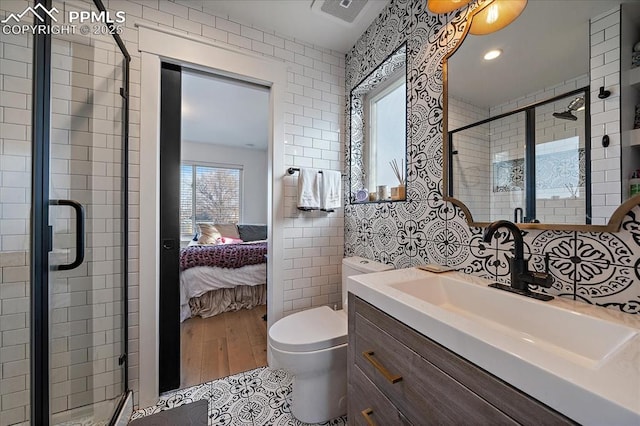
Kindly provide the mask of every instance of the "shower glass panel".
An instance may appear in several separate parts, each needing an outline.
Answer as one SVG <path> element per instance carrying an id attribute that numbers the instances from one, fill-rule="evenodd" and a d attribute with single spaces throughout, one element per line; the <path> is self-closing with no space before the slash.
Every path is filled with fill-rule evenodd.
<path id="1" fill-rule="evenodd" d="M 577 94 L 535 107 L 535 192 L 536 218 L 543 223 L 585 224 L 586 208 L 587 204 L 586 200 L 588 187 L 586 176 L 586 134 L 584 99 L 584 94 Z"/>
<path id="2" fill-rule="evenodd" d="M 30 360 L 29 348 L 30 326 L 29 279 L 30 239 L 29 214 L 31 207 L 31 163 L 32 157 L 30 128 L 31 124 L 31 65 L 33 52 L 31 36 L 24 34 L 7 35 L 1 34 L 0 39 L 0 239 L 0 426 L 18 424 L 29 420 L 30 402 L 29 364 Z M 0 1 L 0 18 L 23 10 L 23 3 Z"/>
<path id="3" fill-rule="evenodd" d="M 516 209 L 524 209 L 526 205 L 526 189 L 527 180 L 525 169 L 526 116 L 524 111 L 477 125 L 463 130 L 452 132 L 451 139 L 450 195 L 462 201 L 472 213 L 474 221 L 489 222 L 502 218 L 512 218 Z"/>
<path id="4" fill-rule="evenodd" d="M 73 422 L 104 424 L 109 422 L 125 389 L 124 355 L 123 238 L 125 212 L 123 191 L 124 161 L 124 100 L 120 92 L 124 85 L 125 58 L 110 34 L 68 34 L 51 36 L 51 92 L 49 224 L 52 228 L 53 242 L 49 258 L 49 400 L 51 424 Z M 74 2 L 72 7 L 84 10 L 97 10 L 92 2 Z M 69 2 L 55 1 L 52 5 L 62 12 Z"/>

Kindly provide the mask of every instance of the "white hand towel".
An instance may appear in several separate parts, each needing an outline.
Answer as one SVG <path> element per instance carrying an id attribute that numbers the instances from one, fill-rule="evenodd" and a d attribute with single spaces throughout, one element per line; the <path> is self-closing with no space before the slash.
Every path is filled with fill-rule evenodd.
<path id="1" fill-rule="evenodd" d="M 342 177 L 340 171 L 328 170 L 323 170 L 321 176 L 320 205 L 322 210 L 329 211 L 333 211 L 336 209 L 341 207 L 341 200 L 342 196 L 341 185 Z"/>
<path id="2" fill-rule="evenodd" d="M 316 210 L 320 208 L 320 187 L 319 170 L 308 168 L 300 168 L 298 179 L 298 200 L 297 207 L 301 210 Z"/>

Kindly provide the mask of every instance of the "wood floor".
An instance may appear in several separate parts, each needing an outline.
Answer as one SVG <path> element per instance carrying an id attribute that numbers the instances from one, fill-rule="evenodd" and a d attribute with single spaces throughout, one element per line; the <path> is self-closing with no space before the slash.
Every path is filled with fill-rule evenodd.
<path id="1" fill-rule="evenodd" d="M 234 312 L 228 312 L 208 318 L 195 317 L 184 321 L 181 325 L 181 388 L 187 387 L 252 369 L 267 365 L 266 339 L 267 333 L 267 325 L 263 318 L 266 313 L 266 306 L 262 305 L 250 310 L 245 309 Z"/>

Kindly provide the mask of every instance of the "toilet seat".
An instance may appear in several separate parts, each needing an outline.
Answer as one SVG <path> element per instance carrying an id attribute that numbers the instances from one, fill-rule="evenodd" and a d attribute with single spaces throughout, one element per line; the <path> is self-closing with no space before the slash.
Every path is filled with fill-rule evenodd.
<path id="1" fill-rule="evenodd" d="M 341 345 L 347 343 L 347 317 L 344 311 L 335 311 L 325 305 L 293 314 L 279 320 L 269 329 L 270 344 L 277 349 L 290 352 L 304 352 L 315 351 Z"/>

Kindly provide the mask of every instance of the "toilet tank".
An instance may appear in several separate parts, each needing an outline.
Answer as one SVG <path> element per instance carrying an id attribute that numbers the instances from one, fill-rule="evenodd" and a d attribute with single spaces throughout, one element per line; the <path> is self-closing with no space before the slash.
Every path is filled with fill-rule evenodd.
<path id="1" fill-rule="evenodd" d="M 342 260 L 342 295 L 343 309 L 347 310 L 347 278 L 350 276 L 390 270 L 394 269 L 394 266 L 371 260 L 356 256 L 352 257 L 347 257 Z"/>

